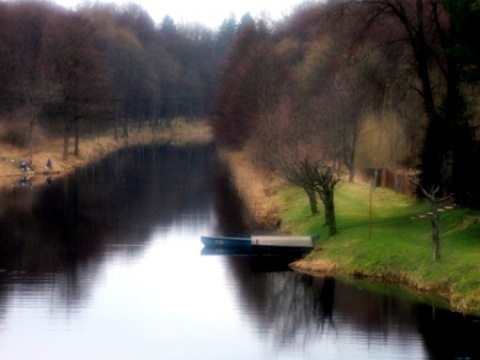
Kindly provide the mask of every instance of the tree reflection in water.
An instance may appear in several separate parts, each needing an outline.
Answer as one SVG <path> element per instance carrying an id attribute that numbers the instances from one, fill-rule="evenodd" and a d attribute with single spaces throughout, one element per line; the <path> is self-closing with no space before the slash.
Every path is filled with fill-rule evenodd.
<path id="1" fill-rule="evenodd" d="M 473 317 L 464 317 L 446 310 L 438 311 L 435 319 L 433 307 L 410 301 L 393 294 L 372 292 L 363 289 L 361 285 L 347 284 L 332 277 L 311 277 L 287 271 L 271 272 L 245 272 L 240 269 L 248 266 L 250 260 L 234 256 L 230 259 L 232 274 L 239 285 L 238 296 L 241 306 L 249 309 L 248 314 L 251 326 L 257 327 L 256 333 L 273 349 L 282 349 L 287 352 L 296 349 L 318 348 L 320 357 L 325 347 L 345 346 L 345 350 L 364 352 L 359 350 L 370 343 L 368 353 L 373 357 L 405 356 L 411 358 L 455 359 L 460 353 L 463 358 L 478 358 L 479 353 L 477 342 L 480 337 L 480 319 Z M 423 350 L 418 341 L 423 337 L 426 341 L 427 348 Z M 441 354 L 451 354 L 445 358 Z M 427 349 L 430 355 L 424 354 Z"/>
<path id="2" fill-rule="evenodd" d="M 329 325 L 331 329 L 335 329 L 333 318 L 334 292 L 335 294 L 335 278 L 331 276 L 327 276 L 323 278 L 323 285 L 320 291 L 320 302 L 322 309 L 321 322 L 320 320 L 321 326 L 321 333 L 325 332 L 324 331 L 325 323 L 327 320 Z"/>
<path id="3" fill-rule="evenodd" d="M 170 229 L 180 218 L 191 217 L 193 227 L 201 227 L 204 222 L 219 221 L 211 227 L 225 234 L 245 234 L 255 228 L 228 182 L 229 176 L 216 163 L 214 146 L 179 148 L 171 146 L 140 146 L 116 153 L 111 157 L 61 181 L 56 179 L 47 187 L 16 187 L 0 196 L 0 268 L 9 273 L 8 277 L 0 275 L 0 320 L 3 326 L 13 299 L 20 305 L 25 299 L 48 304 L 49 313 L 76 311 L 86 305 L 93 292 L 92 288 L 105 271 L 104 265 L 115 253 L 138 259 L 152 239 L 151 234 L 161 228 Z M 480 334 L 478 318 L 464 316 L 406 300 L 391 293 L 366 291 L 359 283 L 349 284 L 331 277 L 315 278 L 288 271 L 288 263 L 294 259 L 269 256 L 227 256 L 221 261 L 200 261 L 226 276 L 228 290 L 242 323 L 239 327 L 255 334 L 243 338 L 254 339 L 248 344 L 255 353 L 259 343 L 268 349 L 267 355 L 280 353 L 284 359 L 333 358 L 325 355 L 329 351 L 343 358 L 475 358 L 480 357 L 477 342 Z M 170 282 L 178 289 L 191 287 L 192 276 Z M 223 350 L 216 339 L 208 339 L 212 348 Z M 198 282 L 213 280 L 202 278 L 202 269 L 198 268 Z M 188 309 L 179 309 L 182 319 L 188 317 Z M 118 343 L 105 341 L 113 350 Z M 210 294 L 201 294 L 208 302 Z M 165 289 L 165 293 L 176 293 L 171 289 Z M 215 284 L 209 283 L 209 289 L 215 289 Z"/>
<path id="4" fill-rule="evenodd" d="M 175 218 L 190 213 L 203 213 L 212 196 L 211 179 L 217 168 L 214 145 L 203 145 L 183 147 L 164 145 L 134 146 L 120 150 L 103 160 L 62 179 L 53 180 L 49 186 L 35 186 L 44 183 L 44 179 L 34 180 L 31 186 L 16 186 L 0 194 L 0 271 L 22 275 L 27 286 L 42 286 L 51 281 L 64 289 L 58 294 L 66 303 L 82 301 L 88 292 L 105 255 L 105 246 L 112 243 L 121 244 L 137 244 L 142 246 L 116 247 L 117 251 L 137 252 L 142 250 L 154 229 L 160 226 L 168 226 Z"/>

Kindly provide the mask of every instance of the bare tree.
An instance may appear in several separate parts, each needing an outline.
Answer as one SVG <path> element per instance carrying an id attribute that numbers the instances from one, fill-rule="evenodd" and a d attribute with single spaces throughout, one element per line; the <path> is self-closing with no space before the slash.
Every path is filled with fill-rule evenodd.
<path id="1" fill-rule="evenodd" d="M 250 143 L 257 159 L 265 166 L 276 172 L 283 178 L 292 184 L 301 187 L 306 193 L 309 199 L 312 214 L 317 213 L 316 195 L 318 195 L 325 208 L 325 222 L 329 227 L 329 235 L 337 234 L 334 201 L 334 189 L 340 178 L 333 170 L 325 150 L 323 134 L 315 126 L 319 124 L 313 119 L 303 119 L 298 106 L 293 98 L 286 96 L 281 99 L 280 105 L 276 107 L 276 111 L 266 115 L 258 125 L 255 132 L 255 136 Z"/>
<path id="2" fill-rule="evenodd" d="M 2 94 L 16 107 L 12 108 L 25 127 L 26 138 L 29 151 L 30 163 L 32 159 L 32 152 L 34 129 L 38 124 L 44 105 L 54 97 L 57 89 L 45 75 L 45 70 L 40 60 L 41 45 L 45 26 L 53 11 L 51 5 L 32 2 L 24 2 L 16 4 L 9 4 L 9 7 L 3 10 L 8 10 L 7 15 L 3 22 L 1 27 L 10 32 L 7 37 L 2 38 L 0 30 L 0 43 L 4 44 L 0 48 L 8 47 L 8 58 L 2 54 L 2 63 L 5 59 L 10 62 L 8 73 L 3 74 L 2 82 L 11 83 L 10 94 Z"/>
<path id="3" fill-rule="evenodd" d="M 301 150 L 298 145 L 297 130 L 293 131 L 292 123 L 293 111 L 292 98 L 288 96 L 284 96 L 276 107 L 270 111 L 265 112 L 256 126 L 249 141 L 249 148 L 253 156 L 251 156 L 258 165 L 278 174 L 282 178 L 303 189 L 308 197 L 312 215 L 318 214 L 318 209 L 316 193 L 308 188 L 299 183 L 293 183 L 291 178 L 288 178 L 288 174 L 293 171 L 294 164 L 298 163 L 299 157 L 307 155 L 305 153 L 299 154 Z"/>
<path id="4" fill-rule="evenodd" d="M 433 262 L 440 260 L 440 234 L 439 225 L 440 221 L 439 216 L 439 206 L 450 198 L 449 196 L 441 198 L 439 198 L 436 196 L 440 189 L 439 185 L 435 186 L 432 186 L 428 189 L 424 187 L 418 177 L 411 177 L 409 180 L 420 188 L 424 196 L 428 199 L 431 204 L 432 213 L 431 218 L 432 240 Z"/>
<path id="5" fill-rule="evenodd" d="M 44 108 L 46 104 L 58 100 L 59 91 L 58 87 L 43 76 L 42 76 L 34 83 L 26 82 L 21 85 L 24 105 L 21 111 L 26 123 L 30 162 L 32 162 L 33 150 L 33 142 L 34 130 L 40 120 L 41 112 Z"/>
<path id="6" fill-rule="evenodd" d="M 49 22 L 44 38 L 42 53 L 44 66 L 49 70 L 49 76 L 59 87 L 61 94 L 61 99 L 58 104 L 58 110 L 64 119 L 64 138 L 63 159 L 68 157 L 69 143 L 72 127 L 74 132 L 74 155 L 79 156 L 80 126 L 80 120 L 90 117 L 106 99 L 109 94 L 104 80 L 106 71 L 101 53 L 98 48 L 95 30 L 89 21 L 77 15 L 60 15 Z"/>
<path id="7" fill-rule="evenodd" d="M 336 185 L 341 179 L 333 172 L 332 167 L 324 164 L 317 164 L 312 162 L 308 159 L 304 159 L 296 164 L 287 175 L 287 177 L 293 184 L 299 184 L 308 191 L 314 192 L 318 194 L 325 208 L 325 222 L 329 229 L 329 235 L 333 237 L 337 232 L 334 199 L 334 190 Z"/>
<path id="8" fill-rule="evenodd" d="M 324 149 L 329 151 L 328 157 L 336 162 L 343 165 L 347 168 L 349 182 L 353 182 L 355 174 L 356 164 L 355 165 L 357 146 L 363 119 L 362 108 L 362 97 L 358 95 L 358 91 L 356 85 L 351 83 L 341 87 L 334 84 L 325 88 L 319 95 L 312 98 L 310 102 L 308 111 L 310 116 L 316 118 L 321 128 L 321 135 L 324 140 Z"/>

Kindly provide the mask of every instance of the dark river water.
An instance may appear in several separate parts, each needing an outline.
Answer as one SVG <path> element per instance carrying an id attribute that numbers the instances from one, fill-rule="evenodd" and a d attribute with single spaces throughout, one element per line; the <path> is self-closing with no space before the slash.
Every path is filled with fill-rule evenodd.
<path id="1" fill-rule="evenodd" d="M 374 293 L 361 283 L 347 284 L 333 278 L 315 278 L 288 271 L 289 258 L 265 256 L 206 255 L 199 236 L 212 234 L 239 235 L 261 230 L 246 216 L 241 203 L 229 185 L 228 176 L 216 161 L 214 147 L 210 145 L 178 148 L 165 145 L 132 148 L 116 153 L 107 160 L 83 170 L 64 180 L 55 180 L 47 187 L 31 186 L 29 182 L 15 182 L 10 190 L 0 195 L 0 359 L 28 360 L 121 359 L 467 359 L 480 358 L 480 324 L 478 318 L 450 312 L 385 289 Z M 38 185 L 46 179 L 36 178 L 34 184 Z"/>

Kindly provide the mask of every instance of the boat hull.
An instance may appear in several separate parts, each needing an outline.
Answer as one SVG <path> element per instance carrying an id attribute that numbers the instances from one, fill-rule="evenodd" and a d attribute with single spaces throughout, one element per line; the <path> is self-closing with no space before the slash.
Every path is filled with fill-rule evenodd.
<path id="1" fill-rule="evenodd" d="M 250 237 L 222 237 L 202 236 L 201 239 L 202 243 L 207 247 L 220 248 L 251 248 L 252 245 Z"/>
<path id="2" fill-rule="evenodd" d="M 202 236 L 201 240 L 205 247 L 202 253 L 205 254 L 254 254 L 259 253 L 263 254 L 274 253 L 305 253 L 313 249 L 313 238 L 309 236 L 282 236 L 276 235 L 272 236 L 262 235 L 263 236 L 241 237 L 228 237 Z"/>

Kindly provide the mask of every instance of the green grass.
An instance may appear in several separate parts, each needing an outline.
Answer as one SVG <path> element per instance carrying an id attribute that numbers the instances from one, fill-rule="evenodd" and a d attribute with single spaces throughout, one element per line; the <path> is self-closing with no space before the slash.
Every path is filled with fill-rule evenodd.
<path id="1" fill-rule="evenodd" d="M 340 183 L 335 194 L 335 202 L 338 234 L 332 237 L 327 236 L 328 230 L 324 223 L 322 206 L 319 215 L 311 216 L 307 197 L 299 188 L 287 187 L 280 191 L 280 196 L 285 205 L 282 228 L 284 232 L 321 235 L 314 251 L 307 256 L 306 260 L 326 259 L 337 264 L 342 274 L 360 274 L 367 277 L 379 278 L 394 282 L 419 290 L 438 294 L 447 298 L 455 309 L 468 312 L 480 313 L 480 212 L 457 208 L 440 213 L 441 260 L 432 262 L 432 243 L 430 219 L 426 214 L 430 209 L 428 202 L 418 202 L 413 199 L 379 187 L 371 195 L 369 186 L 347 183 Z"/>

